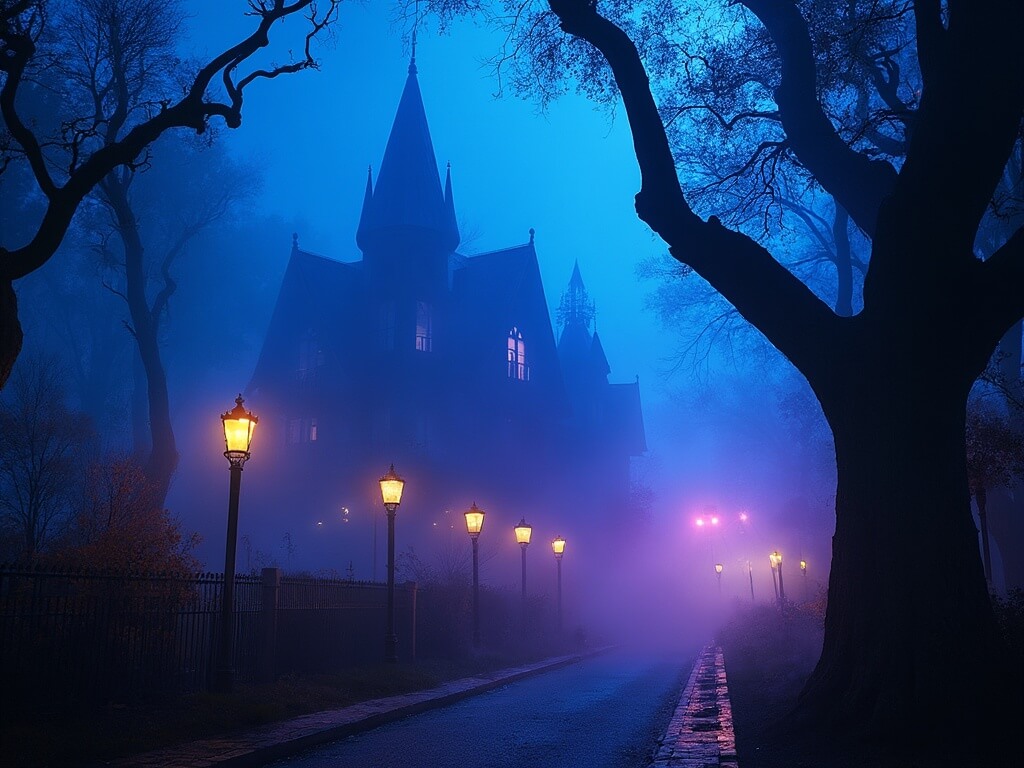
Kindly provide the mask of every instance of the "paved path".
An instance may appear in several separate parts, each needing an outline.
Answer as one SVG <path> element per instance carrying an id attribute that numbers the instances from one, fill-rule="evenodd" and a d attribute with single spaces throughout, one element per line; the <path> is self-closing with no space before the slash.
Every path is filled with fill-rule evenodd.
<path id="1" fill-rule="evenodd" d="M 666 731 L 660 742 L 660 746 L 650 768 L 738 768 L 733 722 L 723 655 L 720 647 L 706 646 L 699 656 Z"/>
<path id="2" fill-rule="evenodd" d="M 444 708 L 424 713 L 315 749 L 275 764 L 275 768 L 479 768 L 645 768 L 657 740 L 677 703 L 680 686 L 691 664 L 679 658 L 652 658 L 647 654 L 619 650 L 479 695 Z"/>

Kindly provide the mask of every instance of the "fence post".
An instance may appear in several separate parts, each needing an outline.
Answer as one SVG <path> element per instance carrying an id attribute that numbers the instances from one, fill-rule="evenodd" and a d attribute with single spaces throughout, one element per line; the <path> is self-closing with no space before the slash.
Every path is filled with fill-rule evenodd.
<path id="1" fill-rule="evenodd" d="M 260 629 L 257 641 L 257 681 L 262 682 L 273 682 L 276 678 L 277 624 L 277 614 L 279 603 L 280 577 L 280 568 L 262 568 L 262 575 Z"/>

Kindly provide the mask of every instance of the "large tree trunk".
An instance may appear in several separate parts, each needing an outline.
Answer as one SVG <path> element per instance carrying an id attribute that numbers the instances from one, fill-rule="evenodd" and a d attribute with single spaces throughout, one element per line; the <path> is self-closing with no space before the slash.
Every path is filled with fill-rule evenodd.
<path id="1" fill-rule="evenodd" d="M 15 362 L 21 350 L 23 341 L 23 334 L 18 315 L 17 297 L 12 282 L 0 280 L 0 389 L 2 389 L 10 376 Z"/>
<path id="2" fill-rule="evenodd" d="M 970 509 L 966 472 L 965 415 L 969 376 L 950 376 L 948 361 L 930 364 L 907 348 L 895 359 L 886 354 L 883 341 L 843 374 L 850 379 L 819 393 L 835 438 L 838 479 L 835 531 L 822 656 L 802 695 L 798 723 L 808 718 L 830 738 L 845 737 L 850 745 L 872 744 L 879 754 L 912 765 L 938 765 L 940 756 L 970 755 L 973 760 L 992 747 L 997 758 L 1008 759 L 1003 739 L 1014 732 L 1007 717 L 1020 708 L 1020 691 L 1005 687 L 1005 663 L 979 557 L 977 535 Z"/>
<path id="3" fill-rule="evenodd" d="M 155 498 L 160 505 L 164 503 L 179 457 L 171 421 L 167 380 L 159 344 L 159 316 L 153 314 L 146 293 L 147 277 L 144 266 L 144 249 L 136 218 L 131 207 L 126 182 L 112 175 L 103 183 L 103 191 L 117 219 L 119 235 L 124 247 L 126 279 L 125 293 L 140 360 L 146 376 L 150 440 L 151 449 L 144 465 L 146 476 L 155 486 Z"/>

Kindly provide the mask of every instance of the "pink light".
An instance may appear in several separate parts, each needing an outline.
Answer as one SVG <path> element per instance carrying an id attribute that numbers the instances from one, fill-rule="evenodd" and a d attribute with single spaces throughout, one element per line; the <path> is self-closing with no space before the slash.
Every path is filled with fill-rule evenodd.
<path id="1" fill-rule="evenodd" d="M 719 518 L 716 516 L 712 516 L 711 519 L 711 524 L 714 525 L 718 525 L 719 523 Z"/>
<path id="2" fill-rule="evenodd" d="M 748 516 L 746 512 L 741 512 L 739 516 L 739 518 L 742 522 L 746 522 L 748 520 Z"/>
<path id="3" fill-rule="evenodd" d="M 696 526 L 699 527 L 703 527 L 705 523 L 703 518 L 698 518 L 695 522 Z"/>

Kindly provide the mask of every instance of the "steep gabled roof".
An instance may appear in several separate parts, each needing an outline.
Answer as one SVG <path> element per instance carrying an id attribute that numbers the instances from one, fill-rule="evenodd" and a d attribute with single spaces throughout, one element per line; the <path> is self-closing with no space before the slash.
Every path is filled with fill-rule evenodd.
<path id="1" fill-rule="evenodd" d="M 389 230 L 417 230 L 428 234 L 447 250 L 454 250 L 460 240 L 455 218 L 449 176 L 443 193 L 421 94 L 418 83 L 416 65 L 412 62 L 374 187 L 369 180 L 356 241 L 364 252 Z"/>

